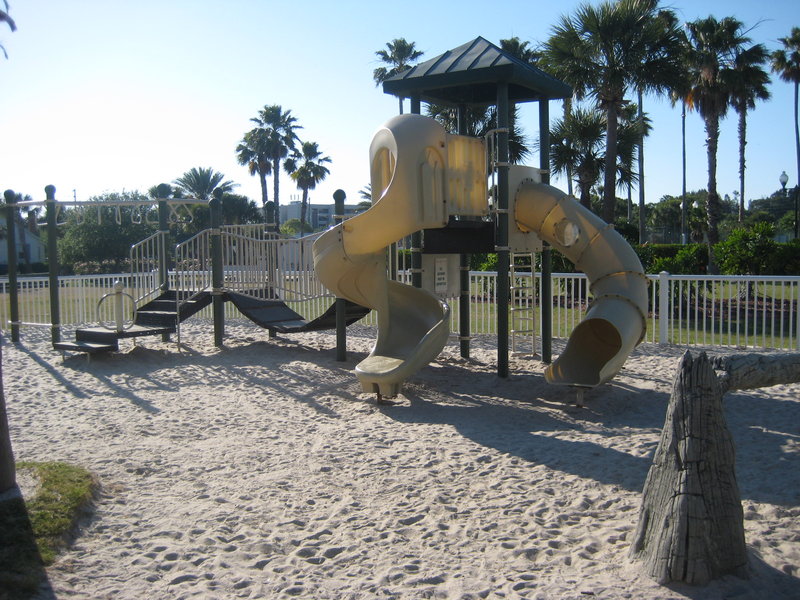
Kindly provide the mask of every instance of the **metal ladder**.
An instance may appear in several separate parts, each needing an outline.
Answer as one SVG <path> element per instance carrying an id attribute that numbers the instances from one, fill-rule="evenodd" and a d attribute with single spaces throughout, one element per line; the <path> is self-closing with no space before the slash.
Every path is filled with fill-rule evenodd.
<path id="1" fill-rule="evenodd" d="M 536 324 L 535 301 L 536 297 L 535 290 L 536 285 L 534 255 L 527 253 L 511 253 L 510 268 L 510 286 L 511 304 L 510 308 L 511 324 L 511 351 L 514 356 L 537 356 Z"/>

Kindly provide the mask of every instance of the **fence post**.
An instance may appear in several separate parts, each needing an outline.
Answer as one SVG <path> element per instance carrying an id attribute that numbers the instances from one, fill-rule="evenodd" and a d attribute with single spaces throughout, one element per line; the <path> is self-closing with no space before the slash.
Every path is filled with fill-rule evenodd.
<path id="1" fill-rule="evenodd" d="M 659 343 L 664 345 L 669 343 L 669 322 L 671 311 L 669 289 L 669 280 L 670 274 L 664 270 L 659 273 L 659 302 L 658 309 L 659 331 Z"/>
<path id="2" fill-rule="evenodd" d="M 55 197 L 56 187 L 48 184 L 45 188 L 46 198 L 46 215 L 48 235 L 47 241 L 49 273 L 49 288 L 51 323 L 51 339 L 53 344 L 61 341 L 60 330 L 60 304 L 59 295 L 60 291 L 58 274 L 59 268 L 57 246 L 57 206 Z"/>

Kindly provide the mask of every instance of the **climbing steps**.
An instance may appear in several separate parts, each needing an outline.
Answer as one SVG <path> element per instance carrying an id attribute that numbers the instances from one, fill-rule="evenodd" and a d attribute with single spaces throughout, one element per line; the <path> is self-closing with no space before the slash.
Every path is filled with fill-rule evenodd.
<path id="1" fill-rule="evenodd" d="M 75 340 L 57 342 L 53 344 L 54 349 L 90 354 L 119 351 L 118 340 L 132 338 L 175 333 L 178 322 L 182 322 L 209 305 L 211 301 L 211 295 L 207 292 L 192 294 L 190 300 L 182 301 L 178 310 L 178 293 L 171 289 L 139 308 L 133 325 L 122 331 L 100 327 L 78 328 L 75 333 Z M 180 294 L 189 296 L 187 291 Z"/>

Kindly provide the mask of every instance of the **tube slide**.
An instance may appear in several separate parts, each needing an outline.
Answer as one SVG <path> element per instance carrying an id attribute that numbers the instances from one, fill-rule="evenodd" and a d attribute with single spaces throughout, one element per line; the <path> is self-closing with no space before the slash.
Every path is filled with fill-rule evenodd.
<path id="1" fill-rule="evenodd" d="M 372 187 L 374 202 L 370 209 L 328 230 L 313 245 L 315 270 L 321 282 L 337 296 L 375 310 L 378 317 L 378 338 L 369 356 L 355 367 L 356 374 L 364 390 L 388 397 L 397 396 L 404 381 L 441 353 L 449 334 L 449 307 L 430 292 L 388 280 L 386 264 L 386 247 L 412 233 L 427 227 L 443 227 L 447 221 L 444 193 L 446 165 L 446 133 L 436 121 L 417 115 L 401 115 L 390 120 L 375 134 L 370 150 Z"/>
<path id="2" fill-rule="evenodd" d="M 533 232 L 564 254 L 581 271 L 587 275 L 594 298 L 584 318 L 571 334 L 564 351 L 544 373 L 548 383 L 586 387 L 594 387 L 610 380 L 622 367 L 629 354 L 645 337 L 648 300 L 647 281 L 638 257 L 628 243 L 608 224 L 561 191 L 549 185 L 523 180 L 516 192 L 514 217 L 520 230 Z"/>

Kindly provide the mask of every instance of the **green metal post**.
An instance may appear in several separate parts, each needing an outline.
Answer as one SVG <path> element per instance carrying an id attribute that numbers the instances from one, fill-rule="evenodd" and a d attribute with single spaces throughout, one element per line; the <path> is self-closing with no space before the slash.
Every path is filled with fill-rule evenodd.
<path id="1" fill-rule="evenodd" d="M 464 358 L 470 358 L 470 325 L 471 311 L 470 300 L 471 296 L 470 291 L 470 283 L 469 272 L 470 258 L 469 254 L 462 253 L 460 256 L 460 272 L 459 323 L 460 355 Z M 461 135 L 467 135 L 466 105 L 458 105 L 457 119 L 458 117 L 458 133 Z"/>
<path id="2" fill-rule="evenodd" d="M 336 318 L 336 361 L 341 362 L 346 361 L 346 303 L 344 299 L 340 298 L 336 298 L 335 302 Z M 333 194 L 334 202 L 334 222 L 337 226 L 344 220 L 346 192 L 338 188 Z"/>
<path id="3" fill-rule="evenodd" d="M 417 231 L 412 234 L 411 239 L 412 248 L 411 249 L 411 275 L 412 286 L 416 288 L 422 288 L 422 231 Z M 421 110 L 421 105 L 419 96 L 412 96 L 410 100 L 410 110 L 411 114 L 420 114 Z"/>
<path id="4" fill-rule="evenodd" d="M 60 332 L 60 315 L 59 282 L 58 276 L 59 266 L 57 248 L 57 206 L 55 197 L 56 187 L 48 184 L 45 188 L 46 198 L 46 215 L 48 235 L 47 245 L 49 272 L 49 288 L 51 323 L 51 339 L 54 344 L 61 341 Z"/>
<path id="5" fill-rule="evenodd" d="M 509 373 L 508 355 L 509 351 L 509 267 L 510 263 L 509 240 L 509 162 L 509 137 L 507 129 L 509 125 L 509 107 L 508 84 L 504 82 L 497 85 L 497 99 L 498 140 L 497 149 L 497 195 L 496 220 L 496 250 L 498 258 L 497 272 L 497 334 L 498 338 L 497 357 L 497 374 L 501 377 L 508 377 Z"/>
<path id="6" fill-rule="evenodd" d="M 17 213 L 16 200 L 16 195 L 14 191 L 9 189 L 4 192 L 4 196 L 6 203 L 7 245 L 8 267 L 8 283 L 10 303 L 10 318 L 11 336 L 12 342 L 17 343 L 20 341 L 19 329 L 19 302 L 17 282 L 17 261 L 16 238 L 16 229 L 15 225 Z"/>
<path id="7" fill-rule="evenodd" d="M 161 183 L 157 188 L 158 202 L 159 231 L 158 250 L 159 287 L 161 294 L 165 294 L 169 289 L 169 269 L 167 249 L 167 242 L 169 234 L 169 210 L 167 198 L 171 191 L 170 185 Z M 168 342 L 170 338 L 170 333 L 164 333 L 162 336 L 162 342 Z"/>
<path id="8" fill-rule="evenodd" d="M 552 312 L 553 308 L 552 293 L 552 250 L 548 243 L 543 242 L 541 275 L 542 279 L 540 308 L 541 318 L 542 361 L 548 365 L 552 360 Z M 540 159 L 541 179 L 543 183 L 550 184 L 550 177 L 549 150 L 550 146 L 549 125 L 549 102 L 548 98 L 541 98 L 539 102 Z"/>
<path id="9" fill-rule="evenodd" d="M 223 282 L 224 278 L 221 233 L 221 204 L 222 190 L 216 189 L 209 203 L 211 229 L 210 230 L 210 244 L 212 275 L 212 307 L 214 334 L 214 347 L 222 347 L 224 336 L 224 295 Z"/>

